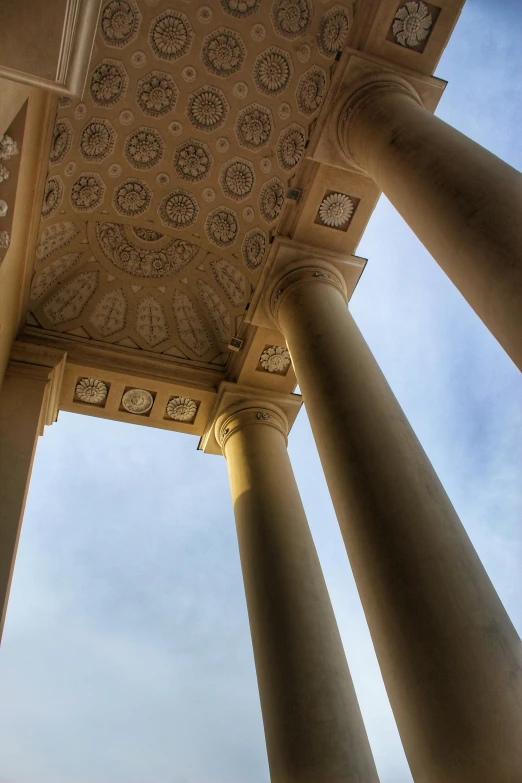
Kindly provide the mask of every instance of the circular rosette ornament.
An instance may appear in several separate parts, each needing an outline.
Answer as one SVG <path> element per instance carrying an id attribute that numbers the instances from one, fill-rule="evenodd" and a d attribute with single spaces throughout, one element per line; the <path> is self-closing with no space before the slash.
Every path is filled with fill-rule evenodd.
<path id="1" fill-rule="evenodd" d="M 108 387 L 103 381 L 92 378 L 83 378 L 78 381 L 75 390 L 76 397 L 83 402 L 88 404 L 99 405 L 103 404 L 105 402 L 108 392 Z"/>
<path id="2" fill-rule="evenodd" d="M 187 423 L 191 423 L 194 421 L 198 408 L 198 404 L 193 399 L 180 396 L 171 398 L 167 405 L 166 411 L 168 416 L 175 421 Z"/>
<path id="3" fill-rule="evenodd" d="M 428 36 L 432 25 L 432 17 L 427 7 L 424 2 L 412 0 L 401 7 L 397 11 L 393 22 L 392 31 L 397 41 L 400 45 L 412 48 L 417 46 L 423 42 Z"/>
<path id="4" fill-rule="evenodd" d="M 125 392 L 122 398 L 121 403 L 122 407 L 127 411 L 134 414 L 141 415 L 148 413 L 151 409 L 153 405 L 154 399 L 151 393 L 145 389 L 133 388 Z"/>
<path id="5" fill-rule="evenodd" d="M 268 346 L 262 353 L 260 359 L 261 367 L 269 373 L 286 374 L 291 362 L 290 355 L 287 348 L 282 346 Z"/>
<path id="6" fill-rule="evenodd" d="M 354 205 L 349 196 L 341 193 L 332 193 L 323 198 L 319 210 L 319 216 L 322 223 L 330 227 L 341 228 L 347 225 L 353 215 L 354 209 Z"/>

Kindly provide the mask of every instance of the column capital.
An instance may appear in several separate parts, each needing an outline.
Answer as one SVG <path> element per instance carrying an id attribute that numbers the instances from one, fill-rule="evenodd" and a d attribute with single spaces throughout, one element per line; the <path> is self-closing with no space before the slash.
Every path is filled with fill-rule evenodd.
<path id="1" fill-rule="evenodd" d="M 252 401 L 233 406 L 218 417 L 214 427 L 216 440 L 220 444 L 223 454 L 225 454 L 225 447 L 228 440 L 232 435 L 247 426 L 270 426 L 282 433 L 286 445 L 289 428 L 288 421 L 283 411 L 275 405 L 269 403 Z"/>
<path id="2" fill-rule="evenodd" d="M 345 281 L 336 268 L 332 265 L 325 262 L 318 262 L 314 258 L 307 260 L 295 262 L 286 267 L 271 289 L 269 302 L 271 315 L 275 323 L 278 324 L 278 312 L 281 305 L 289 291 L 297 286 L 313 283 L 331 285 L 341 293 L 347 304 L 349 297 Z"/>
<path id="3" fill-rule="evenodd" d="M 337 126 L 337 132 L 339 143 L 343 152 L 355 167 L 364 172 L 365 170 L 357 159 L 350 144 L 350 135 L 351 129 L 358 115 L 368 104 L 373 103 L 382 95 L 399 94 L 407 96 L 424 109 L 424 104 L 419 95 L 410 82 L 393 72 L 385 71 L 381 73 L 375 73 L 355 82 L 345 94 L 345 103 L 339 115 Z"/>

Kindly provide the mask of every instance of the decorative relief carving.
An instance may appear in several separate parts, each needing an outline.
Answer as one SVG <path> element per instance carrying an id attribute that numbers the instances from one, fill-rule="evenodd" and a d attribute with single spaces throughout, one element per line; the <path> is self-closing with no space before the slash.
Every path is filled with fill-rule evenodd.
<path id="1" fill-rule="evenodd" d="M 284 205 L 285 193 L 285 189 L 282 181 L 275 177 L 265 184 L 261 191 L 259 199 L 259 206 L 262 217 L 268 222 L 272 222 L 278 218 Z"/>
<path id="2" fill-rule="evenodd" d="M 192 66 L 186 66 L 182 71 L 182 77 L 185 81 L 189 83 L 193 81 L 197 78 L 197 73 L 196 69 Z"/>
<path id="3" fill-rule="evenodd" d="M 262 148 L 269 142 L 273 127 L 273 122 L 270 110 L 258 104 L 252 104 L 239 112 L 235 128 L 237 137 L 240 144 L 245 147 L 255 151 Z"/>
<path id="4" fill-rule="evenodd" d="M 141 227 L 132 227 L 132 231 L 137 237 L 143 241 L 148 242 L 154 242 L 158 241 L 164 237 L 164 234 L 158 232 L 153 230 Z"/>
<path id="5" fill-rule="evenodd" d="M 276 96 L 282 92 L 287 88 L 292 77 L 293 71 L 290 54 L 276 47 L 271 47 L 259 55 L 256 59 L 253 71 L 253 78 L 257 88 L 262 93 L 269 96 Z"/>
<path id="6" fill-rule="evenodd" d="M 73 134 L 72 125 L 68 119 L 64 118 L 57 121 L 53 133 L 51 148 L 49 159 L 51 165 L 57 165 L 61 163 L 71 149 Z"/>
<path id="7" fill-rule="evenodd" d="M 250 271 L 256 271 L 263 261 L 265 256 L 267 243 L 265 234 L 260 228 L 255 228 L 246 234 L 242 244 L 242 254 L 244 263 Z"/>
<path id="8" fill-rule="evenodd" d="M 293 124 L 281 133 L 279 139 L 277 146 L 277 153 L 279 164 L 284 170 L 290 170 L 299 164 L 303 156 L 305 148 L 305 132 L 303 128 L 297 124 Z"/>
<path id="9" fill-rule="evenodd" d="M 113 105 L 119 101 L 124 95 L 126 91 L 128 83 L 128 77 L 122 62 L 106 58 L 93 70 L 91 77 L 90 88 L 91 97 L 95 105 L 103 107 L 108 107 Z"/>
<path id="10" fill-rule="evenodd" d="M 158 212 L 160 219 L 164 225 L 178 229 L 183 229 L 188 227 L 196 221 L 199 211 L 198 205 L 194 197 L 188 192 L 181 189 L 177 189 L 164 197 L 159 207 Z"/>
<path id="11" fill-rule="evenodd" d="M 432 17 L 430 11 L 422 0 L 412 0 L 397 10 L 392 27 L 392 31 L 396 40 L 400 45 L 411 48 L 420 45 L 428 36 L 432 26 Z"/>
<path id="12" fill-rule="evenodd" d="M 258 11 L 262 0 L 220 0 L 223 10 L 234 17 L 242 19 Z"/>
<path id="13" fill-rule="evenodd" d="M 231 336 L 231 329 L 230 316 L 227 309 L 213 288 L 202 280 L 198 280 L 197 285 L 198 293 L 204 304 L 214 325 L 219 338 L 221 342 L 228 344 Z"/>
<path id="14" fill-rule="evenodd" d="M 206 144 L 195 139 L 190 139 L 176 148 L 173 161 L 173 165 L 181 179 L 191 182 L 196 182 L 207 176 L 210 172 L 213 161 L 209 148 Z"/>
<path id="15" fill-rule="evenodd" d="M 293 39 L 299 36 L 305 32 L 309 26 L 313 15 L 313 9 L 310 0 L 274 0 L 272 7 L 272 20 L 276 33 L 287 38 Z"/>
<path id="16" fill-rule="evenodd" d="M 207 333 L 192 301 L 188 295 L 176 288 L 173 298 L 172 303 L 178 334 L 181 342 L 192 350 L 196 355 L 201 356 L 207 352 L 212 347 L 212 343 Z"/>
<path id="17" fill-rule="evenodd" d="M 122 125 L 130 125 L 134 120 L 134 113 L 130 110 L 127 109 L 120 112 L 119 116 L 119 120 Z"/>
<path id="18" fill-rule="evenodd" d="M 0 218 L 6 216 L 8 211 L 8 206 L 7 202 L 2 199 L 0 199 Z"/>
<path id="19" fill-rule="evenodd" d="M 189 98 L 186 111 L 190 121 L 194 127 L 205 132 L 211 132 L 222 126 L 227 118 L 229 107 L 223 92 L 216 87 L 205 85 L 189 96 Z"/>
<path id="20" fill-rule="evenodd" d="M 105 192 L 105 186 L 99 175 L 94 173 L 82 173 L 72 186 L 70 199 L 73 206 L 77 211 L 84 212 L 92 211 L 101 205 Z"/>
<path id="21" fill-rule="evenodd" d="M 299 81 L 296 93 L 296 97 L 299 110 L 305 115 L 310 116 L 319 109 L 326 94 L 326 75 L 323 69 L 316 66 L 314 66 L 301 77 Z"/>
<path id="22" fill-rule="evenodd" d="M 193 39 L 193 32 L 186 14 L 170 9 L 168 9 L 152 21 L 149 36 L 149 43 L 156 57 L 170 61 L 177 59 L 188 53 Z"/>
<path id="23" fill-rule="evenodd" d="M 31 301 L 37 301 L 40 299 L 53 287 L 54 283 L 74 266 L 83 253 L 69 253 L 53 261 L 44 269 L 35 275 L 31 288 Z"/>
<path id="24" fill-rule="evenodd" d="M 167 415 L 173 420 L 185 423 L 192 423 L 196 416 L 199 405 L 197 402 L 190 398 L 179 396 L 170 399 L 167 405 L 166 410 Z"/>
<path id="25" fill-rule="evenodd" d="M 127 301 L 121 288 L 109 292 L 99 301 L 90 317 L 90 321 L 93 325 L 104 337 L 108 337 L 124 328 L 126 319 L 127 309 Z"/>
<path id="26" fill-rule="evenodd" d="M 321 222 L 326 226 L 338 228 L 344 228 L 349 223 L 354 211 L 354 203 L 348 195 L 336 192 L 331 192 L 324 197 L 319 208 L 319 217 Z"/>
<path id="27" fill-rule="evenodd" d="M 16 142 L 7 134 L 0 134 L 0 160 L 9 160 L 13 157 L 19 154 L 19 150 Z"/>
<path id="28" fill-rule="evenodd" d="M 162 160 L 165 149 L 165 144 L 159 132 L 154 128 L 142 126 L 130 133 L 125 142 L 123 153 L 130 164 L 135 168 L 143 170 L 148 170 Z"/>
<path id="29" fill-rule="evenodd" d="M 6 167 L 1 164 L 0 165 L 0 183 L 4 182 L 5 181 L 9 178 L 9 171 Z"/>
<path id="30" fill-rule="evenodd" d="M 166 316 L 162 306 L 151 294 L 144 299 L 140 301 L 137 308 L 136 329 L 138 333 L 150 347 L 154 347 L 163 342 L 168 338 L 169 334 Z"/>
<path id="31" fill-rule="evenodd" d="M 101 27 L 102 35 L 106 44 L 120 49 L 129 43 L 136 37 L 141 19 L 141 16 L 134 1 L 132 0 L 112 0 L 105 5 L 101 15 Z"/>
<path id="32" fill-rule="evenodd" d="M 216 30 L 207 36 L 204 40 L 201 55 L 204 64 L 208 71 L 213 74 L 223 78 L 230 76 L 240 70 L 243 65 L 246 55 L 246 49 L 240 35 L 232 30 L 223 27 Z"/>
<path id="33" fill-rule="evenodd" d="M 81 132 L 80 141 L 80 150 L 83 157 L 90 162 L 100 162 L 113 152 L 116 138 L 116 134 L 112 125 L 108 120 L 100 118 L 92 118 L 84 127 Z"/>
<path id="34" fill-rule="evenodd" d="M 35 253 L 36 257 L 39 261 L 43 261 L 54 252 L 70 243 L 80 232 L 80 228 L 72 221 L 61 221 L 45 228 L 41 234 Z"/>
<path id="35" fill-rule="evenodd" d="M 146 390 L 137 388 L 133 388 L 126 391 L 123 395 L 121 401 L 121 405 L 127 412 L 139 415 L 147 414 L 152 408 L 154 401 L 152 394 Z"/>
<path id="36" fill-rule="evenodd" d="M 270 373 L 285 375 L 286 374 L 291 363 L 290 355 L 286 347 L 280 346 L 266 346 L 260 357 L 260 369 Z"/>
<path id="37" fill-rule="evenodd" d="M 104 404 L 108 394 L 108 387 L 102 380 L 91 378 L 81 378 L 78 382 L 75 388 L 75 395 L 83 402 L 88 404 L 99 405 Z"/>
<path id="38" fill-rule="evenodd" d="M 61 203 L 63 196 L 63 183 L 59 175 L 48 178 L 45 187 L 41 212 L 42 218 L 48 218 L 54 215 Z"/>
<path id="39" fill-rule="evenodd" d="M 136 100 L 143 112 L 147 115 L 158 118 L 162 117 L 175 108 L 179 92 L 171 76 L 167 73 L 158 70 L 154 70 L 138 81 L 136 93 Z"/>
<path id="40" fill-rule="evenodd" d="M 252 191 L 255 181 L 254 167 L 249 161 L 241 158 L 234 158 L 225 164 L 222 168 L 219 181 L 225 195 L 237 201 L 241 201 L 248 197 Z"/>
<path id="41" fill-rule="evenodd" d="M 219 207 L 209 213 L 205 222 L 205 228 L 207 235 L 212 242 L 221 247 L 228 247 L 234 243 L 238 232 L 238 223 L 237 216 L 235 212 L 226 207 Z"/>
<path id="42" fill-rule="evenodd" d="M 251 31 L 251 38 L 258 42 L 262 41 L 266 36 L 266 29 L 263 24 L 257 23 L 252 26 Z"/>
<path id="43" fill-rule="evenodd" d="M 103 253 L 115 266 L 136 277 L 153 278 L 160 278 L 173 275 L 178 272 L 192 260 L 198 251 L 198 247 L 184 240 L 173 238 L 164 247 L 156 249 L 141 248 L 130 242 L 126 235 L 124 225 L 113 223 L 99 222 L 95 226 L 96 237 Z"/>
<path id="44" fill-rule="evenodd" d="M 139 51 L 135 51 L 131 57 L 131 62 L 134 67 L 139 68 L 143 67 L 147 61 L 147 57 L 143 51 L 137 50 Z"/>
<path id="45" fill-rule="evenodd" d="M 337 51 L 342 50 L 346 41 L 350 27 L 350 19 L 348 9 L 338 5 L 330 9 L 323 17 L 321 21 L 318 36 L 319 49 L 324 56 L 331 58 L 335 57 Z"/>
<path id="46" fill-rule="evenodd" d="M 234 306 L 238 307 L 245 303 L 246 297 L 246 280 L 243 274 L 234 266 L 224 259 L 220 258 L 209 262 L 216 280 L 223 289 Z"/>
<path id="47" fill-rule="evenodd" d="M 213 16 L 213 12 L 211 8 L 207 5 L 203 5 L 198 9 L 197 14 L 197 20 L 204 24 L 208 24 L 212 20 Z"/>
<path id="48" fill-rule="evenodd" d="M 10 236 L 8 232 L 4 230 L 0 230 L 0 249 L 8 249 L 10 244 Z M 1 265 L 1 260 L 0 263 Z"/>
<path id="49" fill-rule="evenodd" d="M 131 178 L 126 180 L 115 189 L 113 199 L 113 205 L 117 212 L 124 216 L 133 217 L 141 214 L 149 208 L 152 197 L 152 191 L 146 182 L 136 179 Z"/>
<path id="50" fill-rule="evenodd" d="M 45 315 L 52 324 L 56 325 L 76 319 L 81 313 L 97 288 L 98 282 L 98 271 L 92 271 L 90 272 L 83 272 L 78 275 L 71 281 L 63 286 L 47 303 L 44 308 Z"/>

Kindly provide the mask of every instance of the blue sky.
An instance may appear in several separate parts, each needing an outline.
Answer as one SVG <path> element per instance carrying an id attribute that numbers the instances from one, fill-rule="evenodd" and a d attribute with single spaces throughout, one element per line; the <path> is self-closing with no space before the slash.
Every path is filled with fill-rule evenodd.
<path id="1" fill-rule="evenodd" d="M 196 452 L 196 438 L 65 413 L 39 442 L 0 658 L 0 783 L 235 783 L 266 783 L 269 777 L 225 461 Z M 515 367 L 386 200 L 381 199 L 357 253 L 370 259 L 350 308 L 452 499 L 518 631 L 522 633 L 522 501 L 521 464 L 522 383 Z M 468 2 L 436 74 L 450 81 L 437 114 L 517 168 L 522 169 L 522 89 L 518 76 L 522 63 L 519 42 L 522 13 L 517 3 Z M 336 613 L 382 783 L 406 783 L 411 779 L 392 716 L 304 410 L 291 433 L 289 450 Z"/>

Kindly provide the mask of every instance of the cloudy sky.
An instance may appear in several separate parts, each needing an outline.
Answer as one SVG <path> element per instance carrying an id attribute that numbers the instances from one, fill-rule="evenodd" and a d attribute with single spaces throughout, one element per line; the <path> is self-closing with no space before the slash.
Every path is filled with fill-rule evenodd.
<path id="1" fill-rule="evenodd" d="M 198 453 L 194 437 L 63 413 L 39 442 L 0 658 L 0 783 L 267 783 L 269 777 L 225 461 Z M 441 478 L 517 628 L 522 633 L 522 586 L 519 567 L 522 554 L 522 438 L 522 383 L 513 365 L 386 200 L 381 199 L 358 251 L 370 261 L 351 303 L 352 312 Z M 517 168 L 522 169 L 522 106 L 520 38 L 522 11 L 517 1 L 469 0 L 436 74 L 450 81 L 437 114 Z M 386 696 L 304 410 L 291 433 L 289 450 L 338 620 L 382 783 L 408 783 L 411 779 Z"/>

